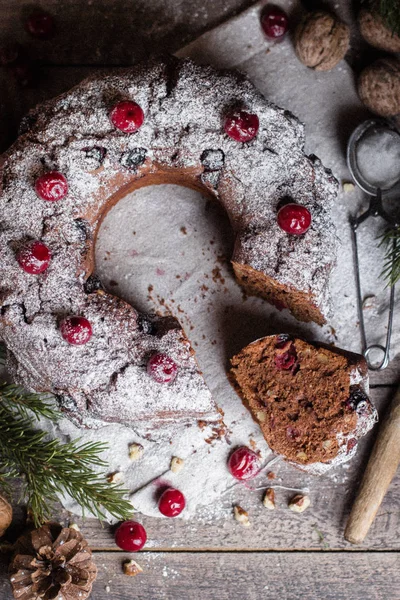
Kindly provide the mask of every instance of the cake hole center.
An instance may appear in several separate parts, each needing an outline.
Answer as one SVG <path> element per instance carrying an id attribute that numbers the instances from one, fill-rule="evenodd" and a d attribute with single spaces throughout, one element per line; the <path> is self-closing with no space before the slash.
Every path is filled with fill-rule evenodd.
<path id="1" fill-rule="evenodd" d="M 230 263 L 233 247 L 233 233 L 226 213 L 219 203 L 203 196 L 195 190 L 172 184 L 160 184 L 140 188 L 124 196 L 107 214 L 101 224 L 95 248 L 95 272 L 108 292 L 125 300 L 142 313 L 171 314 L 179 320 L 196 351 L 201 368 L 206 372 L 208 363 L 212 364 L 217 359 L 210 350 L 210 344 L 215 348 L 220 345 L 220 309 L 230 300 L 234 303 L 240 300 L 242 292 L 235 280 Z"/>

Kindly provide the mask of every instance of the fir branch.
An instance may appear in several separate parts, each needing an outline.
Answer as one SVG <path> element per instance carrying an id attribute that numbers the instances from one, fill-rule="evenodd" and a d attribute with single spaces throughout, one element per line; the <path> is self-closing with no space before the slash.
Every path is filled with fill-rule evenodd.
<path id="1" fill-rule="evenodd" d="M 400 226 L 388 230 L 381 236 L 381 240 L 379 246 L 386 245 L 385 258 L 385 264 L 381 276 L 386 280 L 388 285 L 391 286 L 395 285 L 400 279 Z"/>
<path id="2" fill-rule="evenodd" d="M 387 28 L 391 30 L 394 34 L 400 35 L 400 4 L 399 0 L 380 0 L 379 2 L 378 9 L 379 13 L 383 20 Z"/>
<path id="3" fill-rule="evenodd" d="M 128 492 L 117 485 L 111 485 L 91 469 L 92 465 L 105 466 L 99 455 L 106 447 L 103 443 L 82 443 L 78 441 L 62 444 L 58 439 L 46 440 L 46 433 L 32 428 L 30 419 L 20 413 L 16 414 L 7 403 L 0 403 L 0 463 L 4 476 L 15 476 L 16 472 L 23 476 L 24 490 L 28 504 L 32 510 L 34 522 L 37 527 L 51 516 L 51 507 L 58 499 L 57 494 L 67 493 L 78 502 L 82 509 L 90 512 L 101 520 L 105 518 L 105 511 L 122 521 L 132 516 L 133 509 L 131 503 L 122 497 Z"/>
<path id="4" fill-rule="evenodd" d="M 0 402 L 7 405 L 10 408 L 17 408 L 20 415 L 27 419 L 29 418 L 29 411 L 31 411 L 37 419 L 43 417 L 51 420 L 57 422 L 62 416 L 60 412 L 53 408 L 51 404 L 51 396 L 27 392 L 18 386 L 4 383 L 5 384 L 0 384 Z"/>

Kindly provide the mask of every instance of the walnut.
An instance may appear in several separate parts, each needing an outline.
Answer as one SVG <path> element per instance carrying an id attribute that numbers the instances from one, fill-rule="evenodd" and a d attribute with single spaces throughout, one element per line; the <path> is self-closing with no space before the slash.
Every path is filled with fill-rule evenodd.
<path id="1" fill-rule="evenodd" d="M 390 52 L 400 52 L 400 37 L 386 26 L 378 12 L 372 11 L 364 8 L 359 13 L 358 18 L 358 22 L 361 34 L 366 41 L 371 45 L 377 48 Z"/>
<path id="2" fill-rule="evenodd" d="M 307 66 L 316 70 L 324 71 L 329 70 L 336 66 L 345 55 L 349 47 L 350 39 L 350 34 L 348 26 L 331 14 L 323 11 L 315 11 L 307 14 L 297 27 L 295 33 L 295 50 L 297 55 L 301 62 Z"/>
<path id="3" fill-rule="evenodd" d="M 310 497 L 307 495 L 297 494 L 289 501 L 288 508 L 294 512 L 301 513 L 305 511 L 310 505 L 311 504 Z"/>
<path id="4" fill-rule="evenodd" d="M 400 113 L 400 61 L 394 57 L 380 59 L 374 62 L 363 70 L 360 75 L 358 81 L 358 93 L 361 100 L 371 111 L 383 117 L 387 117 L 394 116 Z"/>
<path id="5" fill-rule="evenodd" d="M 275 508 L 275 492 L 272 488 L 268 488 L 267 490 L 266 488 L 265 494 L 263 500 L 263 505 L 270 510 L 274 510 Z"/>

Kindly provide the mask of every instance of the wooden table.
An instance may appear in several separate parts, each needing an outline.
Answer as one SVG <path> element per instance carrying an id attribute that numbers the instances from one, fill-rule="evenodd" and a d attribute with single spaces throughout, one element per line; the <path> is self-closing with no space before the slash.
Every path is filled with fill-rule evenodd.
<path id="1" fill-rule="evenodd" d="M 399 478 L 395 479 L 364 545 L 355 549 L 343 540 L 343 530 L 375 433 L 373 431 L 360 445 L 360 452 L 336 484 L 329 478 L 316 478 L 311 490 L 312 507 L 302 515 L 289 512 L 285 506 L 292 492 L 282 489 L 278 493 L 278 510 L 269 512 L 261 504 L 262 492 L 247 493 L 238 491 L 237 498 L 250 513 L 251 527 L 245 528 L 232 519 L 232 505 L 229 498 L 221 499 L 225 517 L 214 518 L 212 506 L 191 521 L 142 519 L 148 533 L 149 544 L 135 558 L 144 572 L 133 579 L 123 575 L 121 565 L 129 555 L 116 549 L 111 529 L 93 520 L 83 522 L 60 509 L 55 518 L 65 524 L 77 522 L 94 551 L 99 573 L 92 596 L 95 600 L 138 598 L 152 600 L 159 599 L 220 600 L 269 598 L 286 600 L 325 599 L 339 600 L 376 599 L 400 599 L 400 529 Z M 21 20 L 28 10 L 20 0 L 0 0 L 0 39 L 15 39 L 28 45 L 30 54 L 42 63 L 41 76 L 36 87 L 21 90 L 4 70 L 0 72 L 0 151 L 14 139 L 20 117 L 35 103 L 67 89 L 80 80 L 95 68 L 129 64 L 155 48 L 174 50 L 192 38 L 250 4 L 252 0 L 135 0 L 64 0 L 43 0 L 37 4 L 53 13 L 57 19 L 58 31 L 53 41 L 39 42 L 27 38 Z M 400 361 L 395 359 L 386 371 L 371 375 L 372 397 L 382 415 L 395 389 L 400 373 Z M 281 464 L 274 484 L 284 483 L 296 487 L 301 477 L 292 467 Z M 0 576 L 0 600 L 11 598 L 5 561 Z M 15 532 L 23 521 L 23 507 L 15 506 Z"/>

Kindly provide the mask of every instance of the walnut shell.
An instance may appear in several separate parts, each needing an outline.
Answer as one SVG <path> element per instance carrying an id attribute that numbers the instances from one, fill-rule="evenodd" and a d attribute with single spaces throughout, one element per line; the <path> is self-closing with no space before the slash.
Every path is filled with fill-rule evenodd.
<path id="1" fill-rule="evenodd" d="M 374 47 L 390 52 L 400 52 L 400 37 L 389 29 L 384 23 L 380 15 L 376 12 L 372 12 L 366 9 L 362 9 L 359 13 L 358 20 L 361 34 L 368 43 Z"/>
<path id="2" fill-rule="evenodd" d="M 10 525 L 12 520 L 12 508 L 8 501 L 2 496 L 0 496 L 0 537 L 3 536 L 6 531 Z"/>
<path id="3" fill-rule="evenodd" d="M 295 33 L 295 50 L 298 57 L 302 63 L 311 68 L 323 71 L 329 70 L 336 66 L 345 55 L 349 47 L 350 41 L 350 34 L 348 26 L 333 15 L 323 11 L 309 12 L 297 27 Z"/>
<path id="4" fill-rule="evenodd" d="M 360 75 L 358 81 L 358 93 L 361 100 L 370 110 L 378 115 L 385 117 L 395 116 L 400 113 L 400 61 L 394 57 L 380 59 L 374 62 L 363 70 Z"/>

